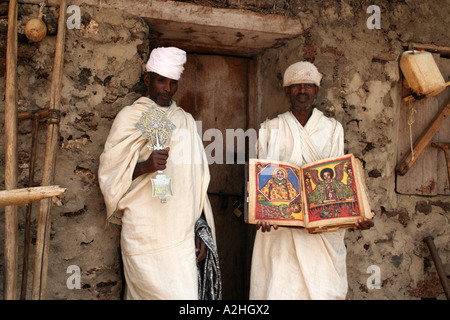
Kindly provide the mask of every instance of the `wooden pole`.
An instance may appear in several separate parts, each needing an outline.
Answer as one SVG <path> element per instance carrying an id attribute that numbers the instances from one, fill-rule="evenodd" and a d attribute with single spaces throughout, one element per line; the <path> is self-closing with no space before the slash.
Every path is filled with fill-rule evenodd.
<path id="1" fill-rule="evenodd" d="M 63 188 L 59 186 L 41 186 L 39 187 L 33 187 L 0 191 L 0 206 L 22 205 L 26 205 L 36 201 L 49 198 L 60 195 L 66 192 L 66 188 Z"/>
<path id="2" fill-rule="evenodd" d="M 408 42 L 400 42 L 400 44 L 406 49 L 410 49 L 408 48 L 415 49 L 423 49 L 431 52 L 438 53 L 442 55 L 450 55 L 450 47 L 444 46 L 439 46 L 431 44 L 412 43 Z"/>
<path id="3" fill-rule="evenodd" d="M 31 225 L 32 203 L 29 203 L 26 208 L 26 216 L 24 234 L 23 264 L 22 271 L 22 280 L 20 296 L 21 301 L 26 299 L 28 279 L 29 261 L 29 249 L 31 241 Z M 32 115 L 33 119 L 32 124 L 32 144 L 30 161 L 29 168 L 29 177 L 28 186 L 32 188 L 35 184 L 34 179 L 35 166 L 36 160 L 37 142 L 39 130 L 39 114 L 36 113 Z M 19 121 L 20 119 L 20 113 L 19 115 Z"/>
<path id="4" fill-rule="evenodd" d="M 36 117 L 39 119 L 47 117 L 49 109 L 41 109 L 41 110 L 34 112 L 31 111 L 27 112 L 23 112 L 18 114 L 18 119 L 19 121 L 29 119 L 35 119 Z"/>
<path id="5" fill-rule="evenodd" d="M 18 176 L 17 125 L 17 26 L 18 6 L 16 0 L 11 0 L 9 3 L 7 40 L 6 65 L 5 111 L 5 140 L 6 144 L 5 165 L 5 189 L 9 190 L 17 188 Z M 17 206 L 7 206 L 5 209 L 5 277 L 4 296 L 5 300 L 15 300 L 17 296 L 18 249 L 18 227 Z"/>
<path id="6" fill-rule="evenodd" d="M 428 236 L 423 239 L 424 243 L 425 242 L 429 249 L 436 268 L 437 272 L 447 300 L 450 300 L 450 291 L 449 287 L 446 273 L 441 260 L 439 256 L 433 240 L 434 240 L 432 236 Z"/>
<path id="7" fill-rule="evenodd" d="M 42 0 L 18 0 L 20 1 L 16 1 L 16 2 L 24 4 L 34 4 L 38 5 L 44 1 Z M 59 4 L 59 0 L 46 0 L 46 6 L 56 6 L 56 8 Z M 0 3 L 4 2 L 8 2 L 10 0 L 0 0 Z"/>
<path id="8" fill-rule="evenodd" d="M 67 4 L 67 0 L 61 0 L 59 8 L 58 33 L 56 40 L 56 45 L 50 94 L 50 102 L 48 120 L 46 146 L 42 182 L 43 187 L 44 186 L 53 184 L 54 172 L 54 166 L 56 158 L 56 152 L 58 144 L 59 132 L 59 120 L 60 96 L 62 85 L 66 25 L 66 13 Z M 51 221 L 51 203 L 50 199 L 41 200 L 40 205 L 38 221 L 36 245 L 36 251 L 34 265 L 32 292 L 32 299 L 37 300 L 44 299 L 46 288 L 49 244 Z"/>
<path id="9" fill-rule="evenodd" d="M 39 123 L 42 118 L 46 118 L 48 115 L 48 109 L 44 109 L 36 112 L 24 112 L 18 114 L 18 120 L 32 119 L 32 144 L 30 161 L 29 172 L 29 177 L 28 186 L 31 187 L 35 186 L 34 175 L 36 158 L 37 146 L 37 142 L 39 130 Z M 29 261 L 29 249 L 31 241 L 31 223 L 32 203 L 28 203 L 26 210 L 26 219 L 24 233 L 23 265 L 22 272 L 22 282 L 20 296 L 21 301 L 26 299 L 28 279 Z"/>

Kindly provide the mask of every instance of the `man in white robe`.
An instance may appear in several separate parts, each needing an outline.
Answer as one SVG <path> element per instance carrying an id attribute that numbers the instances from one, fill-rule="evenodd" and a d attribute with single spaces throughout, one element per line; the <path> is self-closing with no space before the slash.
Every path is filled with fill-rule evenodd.
<path id="1" fill-rule="evenodd" d="M 125 107 L 117 114 L 100 158 L 99 175 L 99 184 L 105 200 L 108 222 L 121 226 L 121 246 L 126 286 L 126 299 L 198 299 L 198 286 L 197 261 L 205 257 L 205 243 L 195 236 L 195 222 L 203 215 L 214 237 L 214 221 L 207 193 L 210 177 L 206 155 L 193 117 L 175 104 L 172 98 L 176 91 L 186 58 L 186 53 L 179 48 L 154 48 L 147 64 L 144 80 L 148 90 L 147 97 L 141 97 L 131 105 Z M 143 115 L 155 108 L 163 112 L 175 127 L 163 150 L 155 150 L 137 124 Z M 167 197 L 164 204 L 159 197 L 154 197 L 151 178 L 155 178 L 160 170 L 171 181 L 172 195 Z"/>
<path id="2" fill-rule="evenodd" d="M 273 226 L 274 232 L 268 222 L 257 223 L 258 229 L 253 250 L 250 291 L 250 299 L 284 299 L 345 299 L 347 291 L 346 258 L 346 249 L 344 243 L 345 230 L 310 235 L 306 229 L 298 228 Z M 322 76 L 314 65 L 308 62 L 299 62 L 289 66 L 284 75 L 284 90 L 291 103 L 291 110 L 271 120 L 267 120 L 261 125 L 257 147 L 259 158 L 286 161 L 299 166 L 315 161 L 344 154 L 344 137 L 342 125 L 338 121 L 324 116 L 322 112 L 314 108 L 313 102 L 317 95 Z M 367 229 L 373 226 L 373 222 L 369 220 L 356 222 L 355 229 Z"/>

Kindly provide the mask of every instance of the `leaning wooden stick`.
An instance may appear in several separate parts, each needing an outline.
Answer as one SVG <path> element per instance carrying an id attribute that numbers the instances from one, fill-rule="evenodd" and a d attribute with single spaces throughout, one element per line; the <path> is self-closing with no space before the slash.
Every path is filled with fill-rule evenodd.
<path id="1" fill-rule="evenodd" d="M 408 153 L 396 167 L 396 172 L 401 176 L 405 175 L 408 171 L 413 165 L 421 153 L 432 139 L 434 135 L 450 114 L 450 102 L 448 102 L 442 108 L 434 119 L 428 127 L 423 133 L 421 137 L 418 139 L 414 145 L 413 151 L 415 156 L 413 160 L 411 156 L 412 152 Z"/>
<path id="2" fill-rule="evenodd" d="M 48 116 L 49 109 L 42 109 L 35 112 L 31 111 L 19 113 L 17 118 L 19 122 L 20 121 L 29 119 L 33 119 L 32 132 L 32 144 L 30 161 L 29 172 L 29 177 L 28 186 L 34 186 L 34 173 L 36 154 L 39 123 L 40 120 Z M 26 295 L 28 278 L 29 254 L 29 248 L 31 240 L 30 232 L 31 226 L 31 217 L 32 203 L 28 203 L 26 210 L 26 217 L 24 235 L 23 263 L 22 276 L 22 282 L 20 296 L 20 300 L 26 300 Z"/>
<path id="3" fill-rule="evenodd" d="M 441 260 L 439 256 L 433 240 L 434 240 L 432 236 L 427 236 L 422 240 L 425 242 L 429 249 L 436 268 L 442 286 L 447 300 L 450 300 L 450 291 L 447 278 L 444 267 Z"/>
<path id="4" fill-rule="evenodd" d="M 9 3 L 7 40 L 6 63 L 5 113 L 5 141 L 6 145 L 5 152 L 5 188 L 9 190 L 17 188 L 18 176 L 17 170 L 18 164 L 17 137 L 17 36 L 17 26 L 18 6 L 16 0 L 11 0 Z M 17 206 L 6 206 L 5 211 L 5 267 L 4 296 L 5 300 L 15 300 L 17 295 L 18 244 L 18 227 Z"/>
<path id="5" fill-rule="evenodd" d="M 34 179 L 35 165 L 36 161 L 37 143 L 39 128 L 39 123 L 41 118 L 47 117 L 48 113 L 48 109 L 44 109 L 36 112 L 30 112 L 30 115 L 23 116 L 23 113 L 18 115 L 18 120 L 32 118 L 32 144 L 30 161 L 29 170 L 29 177 L 28 186 L 33 187 L 35 184 Z M 20 296 L 21 301 L 26 299 L 28 279 L 29 261 L 29 249 L 31 241 L 31 223 L 32 203 L 28 203 L 26 210 L 26 217 L 24 233 L 23 265 L 22 270 L 22 282 Z"/>
<path id="6" fill-rule="evenodd" d="M 34 112 L 31 111 L 27 112 L 23 112 L 18 114 L 18 119 L 19 121 L 29 119 L 33 119 L 36 117 L 40 118 L 44 118 L 48 116 L 49 109 L 41 109 L 41 110 Z"/>
<path id="7" fill-rule="evenodd" d="M 66 188 L 63 188 L 59 186 L 41 186 L 39 187 L 33 187 L 16 189 L 6 190 L 0 191 L 0 206 L 22 205 L 26 205 L 39 200 L 45 199 L 64 194 L 66 192 Z"/>
<path id="8" fill-rule="evenodd" d="M 59 132 L 59 114 L 62 83 L 66 25 L 66 18 L 67 14 L 66 10 L 67 4 L 67 0 L 61 0 L 59 9 L 58 32 L 56 40 L 56 45 L 50 94 L 50 101 L 47 130 L 46 147 L 43 171 L 42 185 L 44 186 L 53 184 L 54 172 L 54 167 L 56 159 L 56 152 L 58 144 Z M 40 208 L 39 212 L 34 266 L 32 290 L 32 299 L 36 300 L 45 298 L 47 276 L 48 256 L 50 236 L 51 218 L 51 202 L 48 198 L 40 201 Z"/>

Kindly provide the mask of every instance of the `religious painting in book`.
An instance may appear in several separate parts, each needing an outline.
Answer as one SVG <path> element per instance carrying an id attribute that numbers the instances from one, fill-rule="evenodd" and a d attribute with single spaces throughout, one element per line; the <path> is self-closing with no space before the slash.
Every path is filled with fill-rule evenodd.
<path id="1" fill-rule="evenodd" d="M 309 213 L 309 221 L 316 221 L 336 217 L 344 217 L 361 216 L 360 209 L 357 200 L 357 193 L 353 171 L 354 171 L 350 158 L 342 158 L 334 161 L 316 165 L 303 167 L 303 179 L 305 186 L 307 205 Z"/>
<path id="2" fill-rule="evenodd" d="M 363 178 L 364 176 L 360 162 L 351 154 L 325 159 L 307 164 L 301 167 L 286 162 L 258 159 L 250 159 L 248 169 L 248 180 L 247 187 L 248 205 L 245 216 L 246 222 L 252 224 L 262 220 L 282 226 L 297 226 L 307 228 L 309 232 L 313 233 L 351 228 L 358 219 L 373 217 L 370 207 Z"/>
<path id="3" fill-rule="evenodd" d="M 258 218 L 264 220 L 279 219 L 283 220 L 286 219 L 303 221 L 302 211 L 301 194 L 299 176 L 299 169 L 288 165 L 282 165 L 269 163 L 264 165 L 260 163 L 256 166 L 257 174 L 257 181 L 258 189 L 256 214 Z"/>

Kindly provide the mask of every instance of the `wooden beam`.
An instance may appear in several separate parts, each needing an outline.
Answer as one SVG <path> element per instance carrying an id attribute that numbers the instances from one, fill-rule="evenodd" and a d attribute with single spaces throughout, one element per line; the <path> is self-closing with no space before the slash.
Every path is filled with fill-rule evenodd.
<path id="1" fill-rule="evenodd" d="M 119 9 L 144 18 L 163 19 L 169 21 L 174 21 L 201 24 L 205 24 L 213 26 L 221 26 L 229 28 L 248 30 L 256 30 L 268 32 L 276 32 L 294 35 L 302 33 L 303 29 L 302 25 L 298 19 L 292 18 L 277 14 L 273 14 L 267 15 L 242 9 L 232 9 L 211 7 L 176 1 L 144 0 L 109 0 L 105 1 L 95 0 L 71 0 L 69 5 L 80 5 L 84 4 L 104 8 L 112 8 Z M 44 0 L 19 0 L 20 3 L 33 4 L 39 5 Z M 59 6 L 60 0 L 46 0 L 46 6 Z M 0 0 L 0 2 L 5 2 L 8 0 Z M 208 19 L 204 22 L 200 19 Z M 248 19 L 242 19 L 247 16 Z M 267 22 L 270 17 L 270 23 Z M 249 24 L 249 19 L 252 23 Z"/>
<path id="2" fill-rule="evenodd" d="M 412 43 L 406 42 L 401 42 L 401 45 L 406 49 L 410 48 L 411 47 L 416 50 L 419 49 L 423 49 L 430 52 L 438 53 L 441 55 L 445 56 L 449 56 L 450 54 L 450 47 L 444 46 L 439 46 L 431 44 L 426 44 L 416 43 L 410 42 Z"/>
<path id="3" fill-rule="evenodd" d="M 42 0 L 19 0 L 14 2 L 25 4 L 34 4 L 38 5 L 44 1 Z M 59 4 L 59 0 L 47 0 L 46 3 L 46 5 L 51 6 L 58 6 Z M 9 2 L 9 0 L 0 0 L 0 3 L 5 2 Z"/>
<path id="4" fill-rule="evenodd" d="M 6 64 L 5 112 L 5 139 L 6 143 L 5 166 L 5 188 L 9 190 L 17 188 L 18 174 L 17 123 L 17 29 L 18 5 L 16 0 L 11 0 L 9 3 L 7 39 Z M 17 299 L 17 280 L 18 258 L 18 227 L 17 206 L 7 206 L 5 209 L 5 271 L 4 294 L 5 300 L 13 300 Z"/>
<path id="5" fill-rule="evenodd" d="M 421 153 L 425 148 L 431 140 L 440 127 L 450 114 L 450 104 L 448 101 L 441 109 L 426 130 L 422 134 L 420 138 L 416 141 L 414 145 L 413 152 L 408 153 L 396 167 L 396 173 L 402 176 L 406 174 L 413 165 Z M 412 158 L 411 154 L 414 154 L 414 158 Z"/>
<path id="6" fill-rule="evenodd" d="M 59 186 L 41 186 L 39 187 L 33 187 L 17 189 L 13 189 L 0 191 L 0 206 L 22 205 L 26 205 L 33 202 L 52 197 L 60 195 L 66 192 L 66 188 L 63 188 Z"/>
<path id="7" fill-rule="evenodd" d="M 41 110 L 34 112 L 31 111 L 27 112 L 23 112 L 18 114 L 18 120 L 20 121 L 28 119 L 34 119 L 32 118 L 37 117 L 40 119 L 48 117 L 48 115 L 49 109 L 41 109 Z"/>
<path id="8" fill-rule="evenodd" d="M 108 8 L 123 10 L 130 14 L 151 19 L 162 19 L 168 21 L 175 21 L 183 23 L 191 23 L 199 25 L 203 25 L 214 26 L 239 30 L 249 30 L 290 35 L 297 35 L 303 33 L 303 27 L 299 20 L 276 14 L 266 15 L 242 9 L 236 9 L 218 8 L 175 1 L 143 0 L 109 0 L 105 1 L 93 0 L 71 0 L 69 5 L 80 5 L 84 4 L 107 9 Z M 52 6 L 59 6 L 60 0 L 47 0 L 45 5 Z M 37 4 L 42 3 L 42 0 L 21 0 L 20 3 Z"/>
<path id="9" fill-rule="evenodd" d="M 47 132 L 45 156 L 43 170 L 42 185 L 47 186 L 53 184 L 56 155 L 56 151 L 58 146 L 59 132 L 59 117 L 61 93 L 64 56 L 64 51 L 66 32 L 67 0 L 60 0 L 58 24 L 58 33 L 56 39 L 56 44 L 51 86 L 50 91 L 50 104 L 49 108 Z M 44 299 L 46 288 L 49 246 L 51 222 L 51 202 L 48 198 L 40 201 L 40 207 L 38 221 L 36 245 L 36 251 L 34 265 L 32 292 L 32 299 L 37 300 Z"/>
<path id="10" fill-rule="evenodd" d="M 31 242 L 31 230 L 32 208 L 32 203 L 28 203 L 26 209 L 24 235 L 23 257 L 22 272 L 22 279 L 20 297 L 21 301 L 26 299 L 27 291 L 29 263 L 29 250 Z M 39 123 L 41 116 L 38 111 L 37 113 L 33 113 L 32 132 L 32 139 L 31 154 L 29 163 L 29 167 L 28 186 L 35 186 L 34 178 L 36 159 L 37 144 L 39 129 Z M 19 119 L 20 121 L 20 114 Z"/>
<path id="11" fill-rule="evenodd" d="M 178 1 L 140 0 L 71 0 L 69 5 L 86 5 L 105 10 L 110 9 L 119 10 L 140 17 L 148 24 L 150 32 L 149 40 L 152 46 L 177 46 L 189 52 L 203 53 L 213 53 L 246 57 L 252 57 L 270 48 L 275 48 L 284 44 L 284 42 L 297 37 L 304 32 L 303 27 L 299 19 L 277 14 L 264 14 L 249 10 L 211 7 Z M 46 6 L 54 6 L 59 4 L 59 0 L 46 0 Z M 42 0 L 21 0 L 20 3 L 40 4 Z"/>

